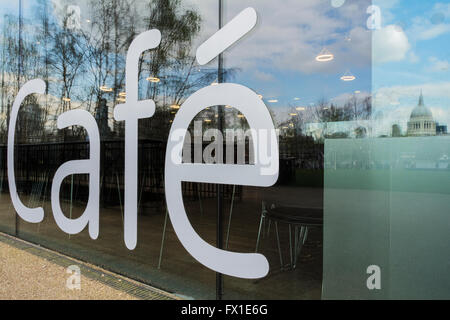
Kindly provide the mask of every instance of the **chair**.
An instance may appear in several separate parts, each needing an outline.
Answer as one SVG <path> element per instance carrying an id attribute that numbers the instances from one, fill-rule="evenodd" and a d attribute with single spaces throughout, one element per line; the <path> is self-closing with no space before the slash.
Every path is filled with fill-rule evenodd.
<path id="1" fill-rule="evenodd" d="M 255 252 L 258 252 L 261 237 L 261 233 L 264 238 L 264 232 L 266 221 L 268 221 L 267 236 L 270 232 L 271 222 L 274 222 L 276 237 L 281 269 L 290 268 L 295 269 L 302 248 L 307 239 L 309 227 L 323 227 L 323 209 L 294 207 L 290 206 L 278 206 L 274 204 L 267 208 L 266 202 L 262 200 L 262 211 L 259 226 Z M 290 263 L 286 267 L 283 262 L 278 226 L 279 223 L 288 224 Z M 292 232 L 292 227 L 294 228 L 294 232 Z"/>
<path id="2" fill-rule="evenodd" d="M 229 216 L 228 224 L 227 229 L 225 245 L 225 249 L 228 249 L 230 231 L 232 218 L 233 209 L 235 197 L 236 187 L 237 186 L 233 185 L 233 189 L 231 202 Z M 156 268 L 160 269 L 161 267 L 163 252 L 167 225 L 168 215 L 168 211 L 166 206 L 165 215 L 162 236 L 159 258 L 158 263 L 158 267 Z M 198 197 L 200 206 L 200 212 L 202 216 L 203 214 L 203 208 L 201 196 L 199 189 L 197 189 L 198 193 Z"/>

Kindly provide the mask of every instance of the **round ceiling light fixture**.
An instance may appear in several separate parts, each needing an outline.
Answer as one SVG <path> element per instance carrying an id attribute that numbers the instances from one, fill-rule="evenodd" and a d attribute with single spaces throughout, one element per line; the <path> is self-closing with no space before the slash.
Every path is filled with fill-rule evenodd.
<path id="1" fill-rule="evenodd" d="M 334 55 L 329 51 L 325 48 L 316 56 L 315 60 L 319 62 L 326 62 L 331 61 L 334 59 Z"/>
<path id="2" fill-rule="evenodd" d="M 157 77 L 148 77 L 146 80 L 152 83 L 159 83 L 160 81 L 161 80 Z"/>
<path id="3" fill-rule="evenodd" d="M 112 92 L 113 90 L 113 89 L 106 86 L 100 86 L 100 90 L 104 92 Z"/>
<path id="4" fill-rule="evenodd" d="M 341 80 L 347 82 L 355 80 L 356 78 L 352 73 L 351 75 L 350 71 L 347 71 L 344 75 L 340 77 Z"/>

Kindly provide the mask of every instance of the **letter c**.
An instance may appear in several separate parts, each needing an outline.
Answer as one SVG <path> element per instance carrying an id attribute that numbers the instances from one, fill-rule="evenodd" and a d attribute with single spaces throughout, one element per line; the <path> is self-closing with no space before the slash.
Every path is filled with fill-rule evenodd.
<path id="1" fill-rule="evenodd" d="M 40 79 L 36 79 L 26 82 L 19 91 L 15 100 L 11 111 L 8 131 L 7 156 L 7 165 L 8 181 L 11 199 L 14 207 L 18 215 L 27 222 L 34 223 L 38 223 L 42 221 L 44 217 L 44 211 L 42 207 L 32 208 L 26 207 L 21 201 L 17 192 L 14 170 L 14 143 L 16 123 L 20 106 L 26 97 L 31 94 L 44 94 L 46 86 L 44 81 Z"/>

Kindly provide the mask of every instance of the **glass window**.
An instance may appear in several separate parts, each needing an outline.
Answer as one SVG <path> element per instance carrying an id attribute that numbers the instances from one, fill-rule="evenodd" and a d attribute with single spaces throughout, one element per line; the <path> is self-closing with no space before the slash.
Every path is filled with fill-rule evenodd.
<path id="1" fill-rule="evenodd" d="M 45 95 L 32 95 L 21 106 L 16 132 L 17 153 L 15 159 L 20 198 L 31 207 L 42 206 L 45 211 L 45 220 L 35 225 L 19 219 L 18 235 L 23 238 L 105 267 L 172 292 L 195 298 L 215 298 L 215 273 L 195 261 L 178 241 L 167 215 L 164 194 L 164 161 L 167 138 L 172 119 L 185 99 L 196 90 L 213 82 L 217 75 L 216 63 L 200 66 L 195 61 L 195 48 L 217 29 L 218 3 L 209 1 L 129 1 L 125 0 L 93 1 L 86 0 L 70 1 L 23 0 L 22 53 L 20 85 L 33 78 L 45 79 L 47 89 Z M 87 159 L 89 155 L 89 137 L 82 127 L 74 126 L 61 130 L 57 128 L 56 120 L 62 113 L 77 109 L 87 110 L 96 119 L 101 139 L 100 208 L 100 228 L 98 240 L 91 240 L 87 228 L 77 235 L 68 235 L 59 229 L 53 217 L 50 202 L 51 183 L 58 167 L 70 160 Z M 124 242 L 124 123 L 114 119 L 113 112 L 115 105 L 126 102 L 127 88 L 125 73 L 127 51 L 133 39 L 142 31 L 158 28 L 162 34 L 161 45 L 154 50 L 144 52 L 139 61 L 139 100 L 152 99 L 156 102 L 156 111 L 152 118 L 139 120 L 138 237 L 136 250 L 128 250 Z M 215 239 L 214 228 L 209 229 L 209 224 L 214 222 L 214 212 L 210 212 L 217 192 L 212 185 L 187 185 L 183 186 L 187 210 L 193 226 L 208 240 Z M 74 219 L 80 217 L 86 207 L 89 191 L 89 174 L 67 176 L 61 185 L 60 196 L 61 207 L 65 216 Z M 5 25 L 4 32 L 14 30 Z M 15 52 L 7 51 L 8 56 L 13 57 Z M 9 206 L 9 201 L 2 201 L 2 205 Z M 2 224 L 8 223 L 9 219 L 2 219 Z M 11 23 L 17 24 L 17 16 Z M 15 94 L 11 92 L 11 101 Z"/>
<path id="2" fill-rule="evenodd" d="M 330 0 L 278 1 L 268 0 L 20 0 L 0 4 L 0 62 L 2 66 L 0 104 L 0 230 L 186 297 L 214 299 L 448 298 L 448 263 L 443 252 L 448 252 L 447 229 L 450 222 L 446 211 L 449 201 L 446 176 L 449 171 L 448 122 L 448 43 L 450 5 L 439 1 Z M 272 187 L 182 182 L 183 204 L 194 230 L 209 244 L 234 252 L 265 254 L 271 268 L 267 276 L 253 281 L 217 274 L 196 261 L 180 243 L 167 212 L 165 182 L 165 156 L 170 127 L 186 100 L 200 89 L 222 83 L 236 83 L 251 89 L 268 109 L 278 136 L 280 177 Z M 98 239 L 92 240 L 88 228 L 70 236 L 59 228 L 52 213 L 51 190 L 57 168 L 71 160 L 90 159 L 91 137 L 81 125 L 58 129 L 58 116 L 71 110 L 85 110 L 95 119 L 100 135 L 100 227 Z M 257 158 L 248 121 L 237 105 L 204 106 L 190 123 L 182 153 L 184 163 L 253 165 Z M 154 115 L 138 121 L 137 186 L 137 247 L 129 251 L 124 241 L 126 123 L 113 116 L 118 105 L 127 104 L 132 97 L 126 75 L 128 50 L 134 39 L 144 31 L 158 29 L 162 35 L 160 45 L 139 55 L 136 78 L 138 99 L 155 101 Z M 28 223 L 16 215 L 10 198 L 7 171 L 7 145 L 12 106 L 20 88 L 30 79 L 44 79 L 46 93 L 29 95 L 22 103 L 15 126 L 14 171 L 19 197 L 27 207 L 43 207 L 45 214 L 41 223 Z M 253 29 L 209 63 L 200 65 L 196 58 L 197 48 L 247 7 L 255 8 L 258 21 Z M 69 175 L 61 182 L 59 201 L 65 217 L 73 219 L 81 217 L 88 203 L 91 178 L 88 174 Z"/>
<path id="3" fill-rule="evenodd" d="M 22 61 L 23 57 L 20 53 L 22 52 L 23 36 L 19 28 L 20 22 L 20 12 L 19 3 L 15 2 L 9 2 L 0 5 L 0 23 L 2 31 L 0 37 L 1 89 L 0 93 L 1 99 L 0 104 L 0 140 L 1 138 L 0 154 L 0 230 L 8 233 L 15 234 L 16 228 L 16 216 L 10 200 L 8 189 L 7 169 L 6 162 L 7 156 L 6 139 L 6 135 L 9 119 L 9 111 L 20 86 L 20 77 Z"/>
<path id="4" fill-rule="evenodd" d="M 257 27 L 224 55 L 225 68 L 228 72 L 227 82 L 242 83 L 256 91 L 270 110 L 274 123 L 279 132 L 280 164 L 279 178 L 275 186 L 267 188 L 243 187 L 242 200 L 233 203 L 232 218 L 227 217 L 230 224 L 228 237 L 230 250 L 249 252 L 258 251 L 266 256 L 270 265 L 270 272 L 268 276 L 257 281 L 245 280 L 229 277 L 225 278 L 225 297 L 232 299 L 247 297 L 263 299 L 269 298 L 284 299 L 320 299 L 322 287 L 323 223 L 323 209 L 324 141 L 328 139 L 364 138 L 370 134 L 367 124 L 371 114 L 371 50 L 370 31 L 365 28 L 366 16 L 365 11 L 371 1 L 360 1 L 334 8 L 329 1 L 293 1 L 282 5 L 273 1 L 226 1 L 224 9 L 225 21 L 229 21 L 245 7 L 254 7 L 259 16 Z M 237 118 L 234 110 L 226 108 L 227 126 L 240 127 L 245 120 Z"/>

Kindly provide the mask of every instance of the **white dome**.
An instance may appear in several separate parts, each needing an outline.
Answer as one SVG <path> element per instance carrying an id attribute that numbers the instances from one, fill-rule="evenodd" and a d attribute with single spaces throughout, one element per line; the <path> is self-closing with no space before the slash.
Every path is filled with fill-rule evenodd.
<path id="1" fill-rule="evenodd" d="M 413 110 L 411 113 L 410 118 L 412 120 L 419 118 L 426 118 L 430 120 L 434 119 L 433 118 L 432 112 L 425 106 L 422 93 L 421 93 L 418 104 Z"/>

